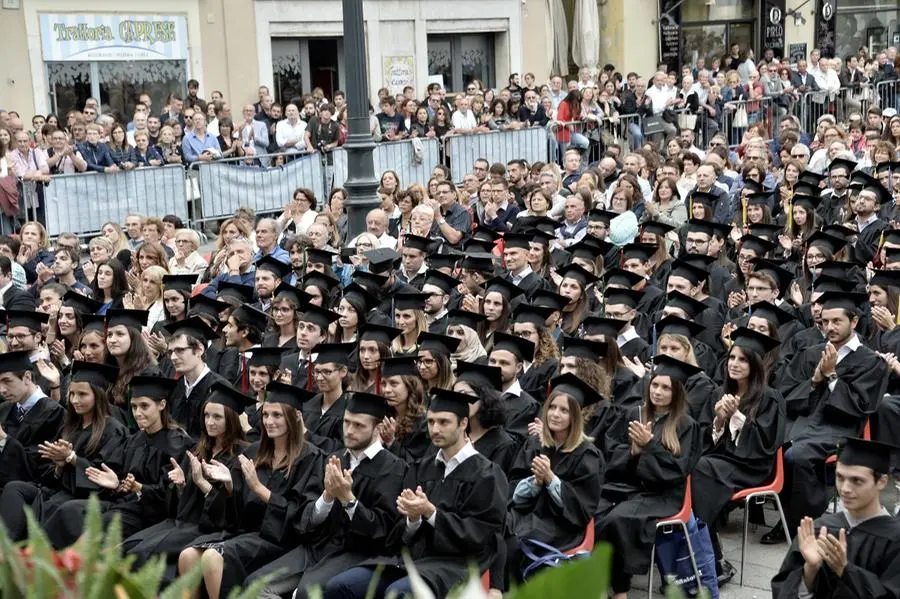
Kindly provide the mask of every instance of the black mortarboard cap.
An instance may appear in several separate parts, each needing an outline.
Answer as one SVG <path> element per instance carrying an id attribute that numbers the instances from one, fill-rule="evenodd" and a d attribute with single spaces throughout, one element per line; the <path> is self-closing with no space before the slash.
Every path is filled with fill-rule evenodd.
<path id="1" fill-rule="evenodd" d="M 268 383 L 266 390 L 266 402 L 283 404 L 298 410 L 302 410 L 304 404 L 318 395 L 318 394 L 301 387 L 290 385 L 275 381 Z"/>
<path id="2" fill-rule="evenodd" d="M 900 262 L 900 248 L 896 247 L 892 247 L 888 248 L 884 248 L 886 261 L 889 263 Z"/>
<path id="3" fill-rule="evenodd" d="M 107 388 L 112 386 L 117 381 L 119 370 L 116 366 L 102 363 L 95 363 L 80 361 L 74 361 L 72 365 L 71 377 L 70 382 L 86 382 L 100 388 Z"/>
<path id="4" fill-rule="evenodd" d="M 430 238 L 407 233 L 403 238 L 403 247 L 418 250 L 427 253 L 429 250 L 433 242 Z"/>
<path id="5" fill-rule="evenodd" d="M 609 342 L 583 339 L 574 337 L 567 336 L 563 338 L 563 346 L 562 355 L 565 357 L 571 357 L 582 358 L 593 362 L 597 362 L 605 357 L 607 353 Z"/>
<path id="6" fill-rule="evenodd" d="M 748 206 L 751 205 L 767 205 L 771 197 L 771 192 L 762 191 L 760 192 L 754 192 L 748 195 L 746 201 Z"/>
<path id="7" fill-rule="evenodd" d="M 222 302 L 203 294 L 199 294 L 190 298 L 190 304 L 189 315 L 205 315 L 211 317 L 215 322 L 219 322 L 219 314 L 230 307 L 228 303 Z"/>
<path id="8" fill-rule="evenodd" d="M 546 321 L 557 309 L 551 307 L 537 306 L 523 302 L 518 305 L 514 311 L 514 323 L 529 323 L 533 324 L 540 329 L 546 328 Z"/>
<path id="9" fill-rule="evenodd" d="M 369 268 L 370 272 L 378 274 L 388 274 L 400 264 L 401 256 L 395 250 L 388 248 L 378 248 L 364 252 L 364 256 L 369 260 Z"/>
<path id="10" fill-rule="evenodd" d="M 857 232 L 854 230 L 839 224 L 830 224 L 823 227 L 822 231 L 826 233 L 840 238 L 846 240 L 856 236 Z"/>
<path id="11" fill-rule="evenodd" d="M 596 404 L 604 400 L 603 396 L 573 373 L 565 373 L 550 380 L 550 394 L 557 393 L 562 393 L 571 397 L 583 408 Z"/>
<path id="12" fill-rule="evenodd" d="M 756 252 L 759 257 L 763 256 L 774 248 L 777 244 L 771 241 L 749 234 L 743 236 L 740 240 L 740 246 L 741 248 L 745 247 L 750 250 Z"/>
<path id="13" fill-rule="evenodd" d="M 507 302 L 516 297 L 525 293 L 522 289 L 513 283 L 501 277 L 494 277 L 484 283 L 485 294 L 493 292 L 499 293 Z"/>
<path id="14" fill-rule="evenodd" d="M 143 397 L 147 397 L 157 402 L 165 399 L 169 399 L 178 381 L 166 377 L 158 376 L 139 375 L 132 378 L 130 382 L 131 392 L 132 398 Z"/>
<path id="15" fill-rule="evenodd" d="M 330 291 L 340 284 L 340 280 L 329 275 L 315 271 L 311 271 L 305 275 L 297 286 L 304 290 L 308 287 L 316 287 L 323 291 L 323 295 L 327 295 Z M 363 271 L 356 270 L 354 273 L 354 278 Z"/>
<path id="16" fill-rule="evenodd" d="M 427 294 L 416 292 L 402 292 L 400 293 L 396 293 L 392 296 L 393 304 L 395 310 L 424 310 L 425 303 L 429 296 Z"/>
<path id="17" fill-rule="evenodd" d="M 674 276 L 683 278 L 688 280 L 695 286 L 707 280 L 709 274 L 706 269 L 697 266 L 684 260 L 674 260 L 669 277 Z"/>
<path id="18" fill-rule="evenodd" d="M 394 376 L 410 376 L 419 377 L 419 372 L 417 364 L 418 357 L 413 355 L 407 355 L 398 357 L 386 358 L 381 361 L 381 374 L 382 378 Z"/>
<path id="19" fill-rule="evenodd" d="M 359 340 L 370 340 L 382 343 L 385 345 L 390 346 L 392 342 L 402 331 L 398 328 L 375 324 L 367 323 L 360 327 L 359 336 Z"/>
<path id="20" fill-rule="evenodd" d="M 100 332 L 105 335 L 106 327 L 106 318 L 104 315 L 90 314 L 84 314 L 82 317 L 82 327 L 83 333 L 90 331 Z"/>
<path id="21" fill-rule="evenodd" d="M 148 320 L 149 312 L 142 310 L 127 310 L 123 309 L 119 310 L 109 309 L 106 314 L 107 326 L 109 328 L 120 325 L 136 329 L 140 329 L 146 325 Z"/>
<path id="22" fill-rule="evenodd" d="M 850 177 L 852 185 L 857 188 L 865 187 L 871 185 L 880 185 L 879 179 L 864 171 L 860 170 L 858 171 L 854 171 Z"/>
<path id="23" fill-rule="evenodd" d="M 350 394 L 346 409 L 347 412 L 358 414 L 366 414 L 374 417 L 378 420 L 384 419 L 388 411 L 388 405 L 384 397 L 370 393 L 362 392 L 354 392 Z"/>
<path id="24" fill-rule="evenodd" d="M 673 380 L 677 380 L 683 384 L 691 377 L 703 371 L 697 366 L 678 360 L 665 354 L 659 354 L 653 357 L 654 366 L 651 374 L 651 378 L 657 376 L 668 376 Z"/>
<path id="25" fill-rule="evenodd" d="M 845 240 L 821 231 L 816 231 L 807 239 L 806 246 L 815 246 L 824 247 L 830 251 L 833 255 L 838 253 L 846 244 Z"/>
<path id="26" fill-rule="evenodd" d="M 299 321 L 312 323 L 320 327 L 323 331 L 327 331 L 330 324 L 338 319 L 339 315 L 332 311 L 312 304 L 309 304 L 301 309 L 299 316 Z"/>
<path id="27" fill-rule="evenodd" d="M 481 253 L 489 254 L 495 249 L 495 242 L 491 240 L 481 239 L 476 237 L 472 237 L 463 243 L 463 247 L 466 252 Z"/>
<path id="28" fill-rule="evenodd" d="M 172 336 L 184 334 L 204 343 L 218 337 L 216 331 L 209 326 L 203 319 L 198 316 L 193 316 L 183 320 L 170 323 L 163 328 Z"/>
<path id="29" fill-rule="evenodd" d="M 482 241 L 488 241 L 493 242 L 500 239 L 500 234 L 488 228 L 480 227 L 473 233 L 472 238 Z"/>
<path id="30" fill-rule="evenodd" d="M 191 293 L 195 284 L 197 283 L 198 277 L 196 274 L 168 274 L 163 276 L 162 283 L 165 290 L 174 290 Z"/>
<path id="31" fill-rule="evenodd" d="M 522 217 L 519 222 L 521 229 L 529 231 L 533 230 L 538 230 L 543 233 L 555 236 L 556 229 L 564 225 L 563 223 L 546 216 L 541 216 L 539 217 Z"/>
<path id="32" fill-rule="evenodd" d="M 595 336 L 602 335 L 614 340 L 622 329 L 627 325 L 626 321 L 616 319 L 597 316 L 588 316 L 582 322 L 585 336 Z"/>
<path id="33" fill-rule="evenodd" d="M 846 168 L 849 177 L 854 171 L 858 163 L 850 159 L 844 158 L 836 158 L 830 162 L 826 170 L 830 173 L 833 170 L 839 168 Z"/>
<path id="34" fill-rule="evenodd" d="M 259 366 L 279 368 L 281 363 L 282 358 L 286 352 L 286 348 L 280 347 L 256 347 L 251 350 L 251 355 L 249 361 L 249 366 L 259 367 Z"/>
<path id="35" fill-rule="evenodd" d="M 444 335 L 436 334 L 424 331 L 419 334 L 417 341 L 419 351 L 425 350 L 434 353 L 442 354 L 449 357 L 457 349 L 461 342 L 460 338 Z"/>
<path id="36" fill-rule="evenodd" d="M 285 282 L 282 282 L 275 290 L 273 296 L 276 300 L 280 300 L 285 299 L 294 303 L 299 308 L 307 304 L 312 298 L 308 293 L 296 287 Z"/>
<path id="37" fill-rule="evenodd" d="M 458 361 L 456 368 L 457 381 L 469 382 L 481 386 L 493 388 L 499 391 L 502 386 L 501 368 L 473 362 Z"/>
<path id="38" fill-rule="evenodd" d="M 89 314 L 93 314 L 102 308 L 102 303 L 89 297 L 70 289 L 64 294 L 62 305 L 67 307 L 71 307 L 77 313 L 81 315 Z"/>
<path id="39" fill-rule="evenodd" d="M 225 281 L 221 281 L 217 288 L 217 298 L 221 299 L 228 298 L 235 299 L 242 303 L 253 303 L 256 290 L 251 286 Z"/>
<path id="40" fill-rule="evenodd" d="M 819 264 L 820 276 L 825 275 L 840 278 L 849 278 L 851 271 L 856 268 L 856 264 L 851 262 L 831 260 L 827 260 Z"/>
<path id="41" fill-rule="evenodd" d="M 779 292 L 779 297 L 788 289 L 794 278 L 794 274 L 771 261 L 761 258 L 756 258 L 751 261 L 754 273 L 763 273 L 771 275 L 775 279 Z"/>
<path id="42" fill-rule="evenodd" d="M 559 311 L 569 304 L 569 298 L 552 291 L 544 289 L 538 289 L 532 293 L 530 300 L 531 300 L 532 305 L 543 307 L 549 307 L 554 309 L 554 311 Z"/>
<path id="43" fill-rule="evenodd" d="M 367 312 L 378 305 L 378 299 L 371 293 L 362 286 L 355 282 L 351 282 L 344 290 L 344 298 L 357 303 L 362 307 L 363 313 L 359 316 L 364 317 Z"/>
<path id="44" fill-rule="evenodd" d="M 641 224 L 640 228 L 642 232 L 651 233 L 661 237 L 663 237 L 671 231 L 675 230 L 674 226 L 657 221 L 649 220 Z"/>
<path id="45" fill-rule="evenodd" d="M 893 162 L 888 161 L 884 162 L 878 163 L 874 169 L 876 173 L 891 173 L 900 175 L 900 162 Z"/>
<path id="46" fill-rule="evenodd" d="M 371 293 L 380 297 L 385 290 L 385 286 L 389 280 L 388 276 L 383 275 L 357 269 L 351 275 L 352 281 L 361 285 Z"/>
<path id="47" fill-rule="evenodd" d="M 351 356 L 356 348 L 356 343 L 321 343 L 312 348 L 310 353 L 315 355 L 314 363 L 321 364 L 332 363 L 345 366 L 349 365 Z"/>
<path id="48" fill-rule="evenodd" d="M 750 223 L 749 228 L 751 234 L 767 239 L 772 240 L 782 233 L 783 233 L 784 227 L 776 224 L 756 223 Z"/>
<path id="49" fill-rule="evenodd" d="M 704 302 L 697 300 L 678 291 L 672 291 L 667 296 L 666 305 L 683 310 L 690 318 L 694 318 L 709 307 Z"/>
<path id="50" fill-rule="evenodd" d="M 255 404 L 256 398 L 243 393 L 226 382 L 220 381 L 215 381 L 211 387 L 206 402 L 219 404 L 229 408 L 239 415 L 243 413 L 245 409 Z"/>
<path id="51" fill-rule="evenodd" d="M 778 347 L 779 341 L 771 337 L 745 327 L 740 327 L 731 332 L 730 337 L 732 344 L 742 348 L 751 350 L 760 356 L 764 356 L 770 351 Z"/>
<path id="52" fill-rule="evenodd" d="M 429 266 L 433 269 L 446 268 L 453 269 L 463 256 L 455 253 L 440 253 L 436 252 L 429 255 L 427 260 Z"/>
<path id="53" fill-rule="evenodd" d="M 8 327 L 24 327 L 32 331 L 40 332 L 43 324 L 46 324 L 49 320 L 49 314 L 41 312 L 25 310 L 0 310 L 0 321 L 5 322 Z"/>
<path id="54" fill-rule="evenodd" d="M 598 281 L 599 277 L 575 263 L 572 263 L 557 269 L 557 275 L 564 279 L 568 278 L 578 282 L 581 287 L 584 288 Z"/>
<path id="55" fill-rule="evenodd" d="M 813 288 L 814 292 L 823 294 L 830 291 L 852 291 L 856 286 L 855 281 L 844 278 L 840 278 L 829 275 L 819 275 L 813 284 Z M 821 303 L 821 295 L 816 299 L 815 303 Z"/>
<path id="56" fill-rule="evenodd" d="M 745 310 L 750 316 L 762 318 L 778 327 L 787 323 L 795 319 L 794 315 L 767 301 L 762 301 L 746 307 Z"/>
<path id="57" fill-rule="evenodd" d="M 452 310 L 448 312 L 448 327 L 450 326 L 459 325 L 466 326 L 475 331 L 477 331 L 477 326 L 488 319 L 483 314 L 461 310 Z"/>
<path id="58" fill-rule="evenodd" d="M 605 305 L 626 305 L 632 308 L 636 308 L 643 296 L 645 292 L 626 288 L 607 288 L 605 292 Z"/>
<path id="59" fill-rule="evenodd" d="M 827 309 L 842 308 L 848 310 L 852 313 L 856 314 L 860 313 L 861 305 L 868 300 L 868 296 L 864 293 L 840 292 L 831 291 L 826 293 L 817 301 L 823 305 L 823 310 Z"/>
<path id="60" fill-rule="evenodd" d="M 680 335 L 690 338 L 695 337 L 703 331 L 705 327 L 693 321 L 683 319 L 673 314 L 661 319 L 654 325 L 658 336 L 665 334 Z"/>
<path id="61" fill-rule="evenodd" d="M 315 248 L 310 247 L 306 249 L 307 264 L 322 264 L 330 266 L 334 263 L 334 257 L 339 254 L 331 250 Z"/>
<path id="62" fill-rule="evenodd" d="M 889 474 L 891 470 L 892 454 L 898 449 L 894 446 L 879 442 L 857 438 L 847 438 L 838 444 L 838 462 L 847 466 L 860 466 L 869 468 L 879 474 Z"/>
<path id="63" fill-rule="evenodd" d="M 524 234 L 508 234 L 504 237 L 505 245 L 507 249 L 511 248 L 530 249 L 531 236 Z"/>
<path id="64" fill-rule="evenodd" d="M 489 253 L 473 253 L 465 255 L 462 259 L 461 266 L 463 269 L 472 270 L 484 273 L 492 273 L 495 269 L 495 265 L 494 256 Z"/>
<path id="65" fill-rule="evenodd" d="M 588 212 L 588 220 L 592 222 L 605 222 L 608 228 L 612 219 L 616 218 L 619 214 L 614 212 L 598 209 L 593 209 Z"/>
<path id="66" fill-rule="evenodd" d="M 622 250 L 623 260 L 636 259 L 643 261 L 649 261 L 659 248 L 654 244 L 631 243 L 623 246 Z"/>
<path id="67" fill-rule="evenodd" d="M 803 170 L 798 177 L 798 182 L 802 182 L 818 188 L 821 182 L 827 178 L 827 175 L 808 170 Z M 794 188 L 796 192 L 796 183 Z"/>
<path id="68" fill-rule="evenodd" d="M 590 236 L 585 236 L 581 241 L 568 247 L 567 250 L 573 257 L 584 259 L 590 262 L 595 262 L 599 256 L 604 256 L 616 246 L 601 239 Z"/>
<path id="69" fill-rule="evenodd" d="M 642 276 L 633 272 L 618 268 L 606 269 L 604 277 L 607 288 L 612 285 L 622 285 L 628 288 L 631 288 L 645 279 Z"/>
<path id="70" fill-rule="evenodd" d="M 801 205 L 811 212 L 816 211 L 823 198 L 819 195 L 801 194 L 795 194 L 791 202 L 795 205 Z"/>
<path id="71" fill-rule="evenodd" d="M 30 357 L 30 351 L 15 351 L 11 352 L 0 353 L 0 373 L 10 372 L 33 371 L 33 366 Z"/>
<path id="72" fill-rule="evenodd" d="M 436 388 L 431 390 L 432 399 L 428 409 L 429 412 L 437 413 L 442 412 L 449 412 L 455 414 L 461 419 L 469 416 L 469 404 L 477 402 L 481 398 L 444 389 Z"/>
<path id="73" fill-rule="evenodd" d="M 534 358 L 536 347 L 530 340 L 514 335 L 499 332 L 495 332 L 493 336 L 494 343 L 492 351 L 503 350 L 513 353 L 520 361 L 527 362 L 531 362 Z"/>
<path id="74" fill-rule="evenodd" d="M 875 285 L 883 287 L 893 287 L 900 288 L 900 270 L 875 270 L 873 276 L 869 282 L 870 285 Z"/>
<path id="75" fill-rule="evenodd" d="M 742 181 L 742 191 L 745 190 L 749 191 L 752 194 L 760 193 L 764 191 L 763 185 L 758 181 L 754 179 L 750 178 L 744 178 Z"/>
<path id="76" fill-rule="evenodd" d="M 529 229 L 524 232 L 529 236 L 531 242 L 537 243 L 545 247 L 549 247 L 552 241 L 556 239 L 556 237 L 553 233 L 544 231 L 540 229 Z"/>
<path id="77" fill-rule="evenodd" d="M 261 331 L 266 331 L 269 321 L 269 317 L 266 313 L 247 304 L 240 305 L 232 312 L 231 316 L 235 318 L 238 322 L 251 326 Z"/>
<path id="78" fill-rule="evenodd" d="M 883 243 L 885 244 L 889 243 L 893 244 L 900 245 L 900 229 L 887 229 L 883 231 Z"/>
<path id="79" fill-rule="evenodd" d="M 714 210 L 719 198 L 712 193 L 706 192 L 696 191 L 688 195 L 690 203 L 699 203 L 708 207 L 709 209 Z"/>
<path id="80" fill-rule="evenodd" d="M 429 269 L 426 273 L 423 285 L 432 285 L 441 289 L 446 294 L 448 294 L 460 284 L 460 280 L 455 278 L 440 271 L 439 270 Z"/>

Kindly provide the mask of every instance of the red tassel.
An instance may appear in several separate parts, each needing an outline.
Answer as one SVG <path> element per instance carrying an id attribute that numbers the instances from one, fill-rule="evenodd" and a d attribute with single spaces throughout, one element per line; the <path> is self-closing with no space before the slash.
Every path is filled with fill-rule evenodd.
<path id="1" fill-rule="evenodd" d="M 374 391 L 375 395 L 380 395 L 381 391 L 381 365 L 379 364 L 376 369 L 375 376 L 374 387 Z"/>
<path id="2" fill-rule="evenodd" d="M 307 383 L 306 387 L 308 391 L 313 391 L 313 382 L 312 361 L 309 357 L 308 362 Z"/>
<path id="3" fill-rule="evenodd" d="M 245 355 L 242 355 L 241 360 L 242 367 L 241 380 L 241 392 L 245 394 L 249 392 L 249 370 L 248 361 Z"/>

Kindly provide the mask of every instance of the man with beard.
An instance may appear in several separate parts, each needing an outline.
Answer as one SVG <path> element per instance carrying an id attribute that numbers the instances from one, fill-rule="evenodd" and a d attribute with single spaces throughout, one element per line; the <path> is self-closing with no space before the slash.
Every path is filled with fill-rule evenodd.
<path id="1" fill-rule="evenodd" d="M 259 299 L 253 306 L 266 314 L 270 314 L 274 293 L 277 288 L 281 285 L 283 279 L 291 273 L 291 266 L 270 255 L 266 255 L 256 261 L 255 280 L 255 288 Z"/>

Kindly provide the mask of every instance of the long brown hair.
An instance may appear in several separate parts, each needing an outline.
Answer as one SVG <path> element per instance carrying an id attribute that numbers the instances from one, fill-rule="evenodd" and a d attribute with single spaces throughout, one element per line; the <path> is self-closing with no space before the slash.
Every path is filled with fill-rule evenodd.
<path id="1" fill-rule="evenodd" d="M 240 452 L 247 444 L 244 432 L 238 414 L 228 406 L 222 405 L 225 419 L 225 429 L 222 435 L 222 441 L 221 445 L 223 449 L 219 454 L 213 454 L 216 444 L 216 439 L 208 435 L 205 425 L 201 427 L 200 439 L 195 447 L 194 452 L 198 459 L 202 461 L 208 461 L 218 455 L 233 456 Z M 200 414 L 204 414 L 208 402 L 203 403 Z"/>
<path id="2" fill-rule="evenodd" d="M 107 423 L 111 414 L 109 396 L 106 389 L 99 387 L 92 383 L 88 383 L 94 398 L 94 405 L 92 409 L 91 435 L 85 450 L 87 454 L 92 454 L 99 449 L 100 444 Z M 72 442 L 75 434 L 82 428 L 83 418 L 75 410 L 71 403 L 67 401 L 66 412 L 62 434 L 62 438 L 67 441 Z"/>
<path id="3" fill-rule="evenodd" d="M 132 378 L 145 370 L 156 366 L 157 362 L 138 329 L 125 326 L 132 344 L 122 363 L 114 359 L 119 369 L 119 374 L 115 384 L 111 387 L 110 394 L 111 402 L 126 406 L 130 411 L 129 398 L 129 389 Z M 169 428 L 165 422 L 163 428 Z M 110 355 L 107 348 L 107 355 Z"/>
<path id="4" fill-rule="evenodd" d="M 688 403 L 686 390 L 683 383 L 670 377 L 671 391 L 672 397 L 668 412 L 668 416 L 663 424 L 659 437 L 661 444 L 675 456 L 680 456 L 681 448 L 678 433 L 678 427 L 687 412 Z M 643 422 L 653 424 L 658 414 L 654 405 L 650 400 L 650 385 L 657 376 L 651 376 L 644 398 L 643 411 Z"/>
<path id="5" fill-rule="evenodd" d="M 279 403 L 265 402 L 263 406 L 263 410 L 267 404 L 279 406 L 285 419 L 287 428 L 287 449 L 285 458 L 279 463 L 275 463 L 275 442 L 268 436 L 265 426 L 260 426 L 260 441 L 259 448 L 255 462 L 257 469 L 268 468 L 275 470 L 285 469 L 289 475 L 293 464 L 302 453 L 305 442 L 305 428 L 297 410 L 289 405 Z"/>
<path id="6" fill-rule="evenodd" d="M 425 392 L 422 380 L 417 376 L 409 376 L 405 375 L 400 378 L 407 392 L 406 407 L 403 416 L 398 419 L 395 430 L 395 436 L 399 439 L 403 439 L 412 432 L 418 419 L 425 413 L 424 398 Z M 397 416 L 396 410 L 392 410 L 394 416 Z"/>
<path id="7" fill-rule="evenodd" d="M 584 423 L 581 406 L 573 397 L 560 391 L 553 391 L 544 403 L 541 415 L 542 426 L 540 436 L 541 446 L 545 448 L 559 447 L 561 451 L 568 453 L 573 451 L 586 441 L 593 441 L 584 433 Z M 558 446 L 548 425 L 548 412 L 552 402 L 558 397 L 566 397 L 570 420 L 568 432 L 562 445 Z"/>

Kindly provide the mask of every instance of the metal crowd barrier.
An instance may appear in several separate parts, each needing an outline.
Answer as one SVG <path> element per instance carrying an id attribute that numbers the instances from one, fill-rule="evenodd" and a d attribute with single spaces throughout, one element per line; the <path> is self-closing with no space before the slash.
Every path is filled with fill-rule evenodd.
<path id="1" fill-rule="evenodd" d="M 749 127 L 761 123 L 765 126 L 766 135 L 764 136 L 766 140 L 771 140 L 774 133 L 777 128 L 773 98 L 767 97 L 757 99 L 725 102 L 720 121 L 720 132 L 727 136 L 729 147 L 741 144 L 742 137 Z"/>
<path id="2" fill-rule="evenodd" d="M 877 84 L 882 87 L 865 84 L 858 87 L 841 88 L 833 91 L 812 91 L 802 94 L 794 106 L 794 114 L 800 119 L 801 125 L 808 133 L 814 134 L 816 130 L 818 119 L 825 114 L 832 114 L 838 123 L 846 122 L 851 114 L 857 113 L 865 120 L 866 112 L 872 104 L 885 108 L 896 105 L 890 101 L 894 86 L 885 86 Z M 884 99 L 879 96 L 879 88 L 884 94 Z M 881 82 L 891 84 L 896 82 Z"/>
<path id="3" fill-rule="evenodd" d="M 416 139 L 386 142 L 376 145 L 373 155 L 375 173 L 378 178 L 384 171 L 391 170 L 396 172 L 403 188 L 417 182 L 426 187 L 434 167 L 440 163 L 441 146 L 437 138 L 414 138 Z M 342 187 L 347 178 L 347 153 L 345 148 L 340 147 L 331 152 L 334 169 L 333 187 Z M 331 187 L 325 191 L 326 198 Z"/>
<path id="4" fill-rule="evenodd" d="M 220 160 L 213 162 L 194 162 L 188 168 L 197 170 L 199 189 L 199 210 L 192 220 L 200 223 L 229 217 L 239 206 L 246 206 L 259 213 L 281 211 L 291 198 L 295 188 L 302 187 L 311 189 L 318 194 L 325 188 L 324 167 L 322 157 L 318 152 L 286 155 L 287 162 L 282 166 L 262 167 L 258 160 L 243 158 Z M 256 158 L 274 157 L 279 155 L 264 155 Z"/>
<path id="5" fill-rule="evenodd" d="M 621 115 L 617 114 L 590 121 L 554 122 L 548 123 L 549 149 L 551 159 L 558 160 L 561 145 L 558 134 L 563 127 L 573 133 L 584 135 L 589 141 L 588 161 L 592 163 L 598 161 L 602 156 L 603 152 L 611 147 L 617 147 L 621 155 L 639 148 L 643 139 L 641 115 L 635 114 Z"/>
<path id="6" fill-rule="evenodd" d="M 882 109 L 889 108 L 893 108 L 900 113 L 900 97 L 898 97 L 898 85 L 900 81 L 896 80 L 878 82 L 875 86 L 875 90 L 872 99 L 873 102 L 877 102 Z"/>
<path id="7" fill-rule="evenodd" d="M 525 159 L 529 164 L 540 161 L 548 162 L 548 152 L 547 131 L 540 126 L 516 130 L 494 131 L 486 133 L 459 135 L 449 135 L 444 138 L 443 147 L 444 155 L 448 159 L 454 183 L 460 183 L 476 159 L 485 158 L 492 162 L 501 162 L 505 164 L 512 159 Z"/>
<path id="8" fill-rule="evenodd" d="M 142 168 L 112 173 L 88 173 L 52 176 L 49 184 L 44 189 L 44 204 L 46 212 L 46 227 L 49 235 L 54 236 L 62 232 L 71 232 L 81 236 L 99 231 L 103 223 L 110 221 L 122 223 L 130 212 L 157 215 L 173 214 L 188 221 L 188 206 L 185 200 L 185 173 L 182 165 L 168 165 L 161 167 Z"/>

